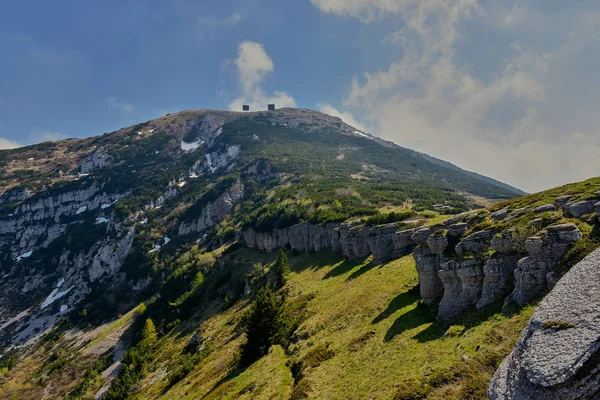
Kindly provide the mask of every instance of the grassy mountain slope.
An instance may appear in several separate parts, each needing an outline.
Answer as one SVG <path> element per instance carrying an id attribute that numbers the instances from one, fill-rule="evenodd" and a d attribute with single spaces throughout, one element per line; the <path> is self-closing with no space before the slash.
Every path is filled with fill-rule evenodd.
<path id="1" fill-rule="evenodd" d="M 109 348 L 118 344 L 136 342 L 142 322 L 150 317 L 157 323 L 159 338 L 151 358 L 144 363 L 143 374 L 131 385 L 131 398 L 153 398 L 180 399 L 262 398 L 301 399 L 305 398 L 458 399 L 481 399 L 498 364 L 509 353 L 536 304 L 502 312 L 499 304 L 486 308 L 484 312 L 469 311 L 450 321 L 435 321 L 435 309 L 421 306 L 414 261 L 410 255 L 378 266 L 366 261 L 351 262 L 326 254 L 289 254 L 291 270 L 288 282 L 279 292 L 287 294 L 286 307 L 298 325 L 289 345 L 272 347 L 269 353 L 248 367 L 239 365 L 240 346 L 245 342 L 244 317 L 258 287 L 263 285 L 276 256 L 228 245 L 210 252 L 196 245 L 161 252 L 160 259 L 171 264 L 156 295 L 151 294 L 145 303 L 111 323 L 92 329 L 77 328 L 77 316 L 25 353 L 16 354 L 11 367 L 6 357 L 0 389 L 1 397 L 38 398 L 45 394 L 50 398 L 61 398 L 83 386 L 83 398 L 93 396 L 106 382 L 109 374 L 89 374 Z M 485 217 L 472 230 L 523 226 L 535 218 L 577 222 L 585 237 L 572 249 L 564 267 L 568 268 L 599 245 L 593 217 L 574 220 L 566 217 L 560 210 L 546 214 L 525 213 L 506 223 Z M 493 205 L 491 211 L 530 208 L 550 203 L 558 196 L 569 194 L 576 200 L 593 198 L 600 187 L 600 177 Z M 203 338 L 198 352 L 189 352 L 190 340 L 196 332 Z"/>

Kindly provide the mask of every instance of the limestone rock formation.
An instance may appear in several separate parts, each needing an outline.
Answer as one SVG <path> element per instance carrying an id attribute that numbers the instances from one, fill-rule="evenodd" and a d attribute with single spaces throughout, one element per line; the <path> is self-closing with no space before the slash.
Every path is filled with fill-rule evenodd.
<path id="1" fill-rule="evenodd" d="M 570 246 L 581 238 L 581 233 L 575 224 L 562 224 L 549 227 L 527 240 L 525 245 L 529 256 L 522 259 L 518 262 L 518 266 L 515 272 L 515 288 L 511 296 L 514 301 L 519 305 L 525 304 L 549 288 L 547 277 L 548 274 L 554 271 L 560 261 L 564 256 Z"/>
<path id="2" fill-rule="evenodd" d="M 471 253 L 475 254 L 482 253 L 486 251 L 490 248 L 490 242 L 493 236 L 493 232 L 489 230 L 485 230 L 476 232 L 466 237 L 460 242 L 458 244 L 455 249 L 457 254 L 461 257 L 467 253 Z"/>
<path id="3" fill-rule="evenodd" d="M 505 359 L 495 374 L 488 390 L 488 395 L 491 400 L 527 400 L 531 399 L 562 400 L 600 399 L 600 250 L 596 250 L 575 266 L 559 281 L 551 292 L 546 296 L 532 316 L 528 324 L 510 355 Z"/>
<path id="4" fill-rule="evenodd" d="M 420 294 L 424 303 L 427 304 L 432 304 L 440 299 L 444 292 L 444 287 L 438 273 L 441 266 L 442 256 L 434 253 L 425 245 L 419 245 L 414 249 L 413 253 L 419 278 L 419 284 Z"/>
<path id="5" fill-rule="evenodd" d="M 209 203 L 204 206 L 197 217 L 192 222 L 182 222 L 179 227 L 178 234 L 181 235 L 185 235 L 194 232 L 202 232 L 212 227 L 222 220 L 225 216 L 231 212 L 236 203 L 240 201 L 244 195 L 244 186 L 239 182 L 237 182 L 214 201 Z"/>
<path id="6" fill-rule="evenodd" d="M 452 260 L 444 264 L 439 272 L 439 277 L 443 284 L 444 288 L 444 294 L 438 309 L 438 319 L 448 319 L 456 316 L 477 303 L 479 294 L 483 285 L 484 275 L 481 261 L 474 259 L 467 259 L 458 261 Z"/>
<path id="7" fill-rule="evenodd" d="M 503 300 L 512 288 L 513 275 L 520 257 L 519 255 L 514 255 L 498 254 L 490 257 L 485 263 L 483 267 L 484 276 L 480 300 L 477 301 L 476 308 L 480 310 L 496 301 Z"/>

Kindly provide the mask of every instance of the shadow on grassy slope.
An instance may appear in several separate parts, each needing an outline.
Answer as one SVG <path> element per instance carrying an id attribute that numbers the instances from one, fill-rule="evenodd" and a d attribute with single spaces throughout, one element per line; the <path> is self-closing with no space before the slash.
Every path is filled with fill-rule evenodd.
<path id="1" fill-rule="evenodd" d="M 335 267 L 328 272 L 327 273 L 323 278 L 323 279 L 327 279 L 346 274 L 356 267 L 356 266 L 360 264 L 356 262 L 352 262 L 345 260 L 343 260 L 335 265 Z"/>
<path id="2" fill-rule="evenodd" d="M 416 307 L 398 317 L 386 333 L 383 341 L 388 342 L 392 340 L 397 336 L 408 330 L 416 328 L 426 324 L 431 324 L 412 338 L 422 343 L 437 340 L 443 338 L 451 326 L 463 326 L 463 332 L 478 326 L 490 319 L 498 315 L 502 315 L 508 319 L 521 309 L 517 309 L 501 312 L 502 302 L 498 302 L 479 312 L 473 308 L 450 320 L 442 321 L 436 320 L 437 311 L 436 307 L 428 307 L 418 302 Z M 420 298 L 416 292 L 411 300 L 410 293 L 411 292 L 405 292 L 394 299 L 386 311 L 385 311 L 372 322 L 375 323 L 394 313 L 394 308 L 399 309 L 403 307 L 402 302 L 404 303 L 404 307 L 410 304 L 412 300 Z"/>
<path id="3" fill-rule="evenodd" d="M 414 303 L 420 299 L 417 285 L 405 292 L 401 293 L 394 298 L 389 304 L 387 308 L 373 319 L 372 324 L 375 324 L 380 322 L 394 314 L 397 311 L 409 305 Z"/>

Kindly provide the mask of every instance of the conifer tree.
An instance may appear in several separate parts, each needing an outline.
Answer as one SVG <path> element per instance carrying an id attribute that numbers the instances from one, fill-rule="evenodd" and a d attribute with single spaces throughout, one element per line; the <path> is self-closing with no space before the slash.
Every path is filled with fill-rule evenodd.
<path id="1" fill-rule="evenodd" d="M 286 340 L 292 326 L 286 316 L 284 306 L 285 299 L 282 297 L 277 297 L 268 285 L 259 290 L 255 301 L 251 307 L 246 317 L 247 323 L 246 333 L 248 338 L 242 349 L 241 361 L 244 365 L 248 365 L 255 361 L 267 353 L 271 345 L 276 344 L 283 344 Z"/>
<path id="2" fill-rule="evenodd" d="M 289 265 L 288 259 L 286 255 L 283 250 L 284 249 L 279 249 L 279 252 L 277 258 L 273 267 L 273 271 L 275 275 L 275 282 L 276 288 L 280 288 L 284 286 L 287 281 L 287 278 L 290 270 Z"/>

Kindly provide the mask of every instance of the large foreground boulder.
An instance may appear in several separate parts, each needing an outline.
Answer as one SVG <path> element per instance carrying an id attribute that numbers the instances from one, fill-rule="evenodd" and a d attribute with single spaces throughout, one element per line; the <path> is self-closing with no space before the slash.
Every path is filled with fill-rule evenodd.
<path id="1" fill-rule="evenodd" d="M 512 352 L 503 362 L 495 374 L 488 390 L 488 397 L 493 400 L 523 400 L 527 399 L 570 400 L 600 399 L 600 250 L 596 250 L 570 270 L 555 286 L 542 302 L 533 315 Z"/>

